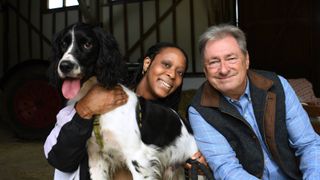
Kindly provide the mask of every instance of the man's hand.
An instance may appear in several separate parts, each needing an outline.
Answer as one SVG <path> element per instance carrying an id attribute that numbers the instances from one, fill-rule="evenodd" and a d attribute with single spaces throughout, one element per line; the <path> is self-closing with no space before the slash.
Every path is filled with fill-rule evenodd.
<path id="1" fill-rule="evenodd" d="M 99 85 L 94 85 L 89 91 L 81 100 L 77 102 L 75 108 L 77 112 L 82 118 L 86 119 L 90 119 L 95 115 L 103 114 L 112 110 L 126 103 L 128 99 L 127 95 L 124 91 L 121 86 L 116 86 L 115 88 L 108 90 L 104 88 Z"/>
<path id="2" fill-rule="evenodd" d="M 208 167 L 208 165 L 205 158 L 204 157 L 201 153 L 200 151 L 197 152 L 190 158 L 196 160 L 207 167 Z M 187 169 L 191 169 L 191 164 L 187 163 L 185 165 L 186 170 Z M 203 175 L 203 172 L 199 170 L 198 169 L 198 173 L 202 175 Z"/>

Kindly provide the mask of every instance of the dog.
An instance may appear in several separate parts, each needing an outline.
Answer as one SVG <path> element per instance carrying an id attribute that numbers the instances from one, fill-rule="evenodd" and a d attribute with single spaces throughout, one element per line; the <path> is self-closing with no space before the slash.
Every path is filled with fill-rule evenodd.
<path id="1" fill-rule="evenodd" d="M 96 119 L 100 125 L 100 130 L 98 134 L 93 132 L 91 137 L 87 140 L 87 148 L 89 159 L 89 170 L 91 179 L 96 180 L 112 179 L 114 173 L 121 168 L 128 168 L 135 180 L 146 179 L 150 180 L 159 179 L 184 179 L 183 168 L 181 173 L 181 165 L 185 163 L 198 150 L 191 130 L 175 111 L 142 98 L 138 98 L 134 92 L 122 84 L 125 70 L 125 62 L 124 64 L 116 41 L 114 37 L 99 27 L 81 23 L 77 23 L 66 28 L 59 33 L 55 38 L 53 42 L 53 50 L 54 52 L 53 61 L 50 67 L 51 76 L 50 80 L 60 88 L 65 98 L 69 100 L 67 104 L 75 103 L 83 97 L 93 85 L 99 83 L 108 89 L 120 84 L 128 96 L 127 103 L 105 114 L 99 115 Z M 102 145 L 99 145 L 97 137 L 101 135 Z"/>

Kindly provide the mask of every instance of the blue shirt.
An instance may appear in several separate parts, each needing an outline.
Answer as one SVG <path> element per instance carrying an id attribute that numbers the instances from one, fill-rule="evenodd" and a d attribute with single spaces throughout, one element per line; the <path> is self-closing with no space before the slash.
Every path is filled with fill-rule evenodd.
<path id="1" fill-rule="evenodd" d="M 286 117 L 286 121 L 289 137 L 290 146 L 295 149 L 295 155 L 300 158 L 300 163 L 299 167 L 303 175 L 303 179 L 320 180 L 320 137 L 314 131 L 312 127 L 308 116 L 301 105 L 297 96 L 287 81 L 283 77 L 279 76 L 280 79 L 285 91 Z M 205 156 L 208 163 L 213 172 L 216 179 L 246 179 L 258 179 L 247 172 L 242 166 L 237 158 L 235 153 L 223 135 L 220 133 L 203 119 L 201 115 L 191 106 L 189 109 L 189 119 L 199 148 L 203 155 Z M 225 97 L 231 104 L 235 106 L 240 113 L 252 127 L 259 140 L 262 147 L 265 163 L 262 180 L 284 180 L 285 178 L 284 174 L 277 164 L 273 160 L 263 140 L 255 118 L 250 94 L 249 83 L 247 83 L 245 93 L 241 96 L 239 100 L 233 100 L 227 97 Z"/>

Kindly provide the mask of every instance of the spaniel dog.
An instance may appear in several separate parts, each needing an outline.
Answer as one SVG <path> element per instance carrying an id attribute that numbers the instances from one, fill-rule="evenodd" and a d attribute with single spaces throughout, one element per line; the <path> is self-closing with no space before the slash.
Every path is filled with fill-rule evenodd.
<path id="1" fill-rule="evenodd" d="M 180 167 L 198 150 L 193 136 L 190 129 L 180 118 L 177 113 L 170 109 L 143 99 L 139 99 L 134 92 L 122 85 L 128 96 L 127 103 L 105 114 L 96 117 L 100 125 L 100 129 L 98 133 L 93 132 L 91 137 L 87 142 L 87 147 L 89 158 L 90 177 L 94 180 L 100 180 L 111 179 L 118 168 L 128 168 L 135 180 L 146 179 L 169 179 L 176 178 Z M 69 103 L 74 103 L 83 97 L 94 84 L 99 83 L 107 88 L 111 88 L 123 82 L 125 65 L 122 60 L 117 43 L 111 34 L 106 33 L 102 28 L 81 23 L 77 23 L 61 31 L 54 40 L 53 45 L 54 55 L 51 67 L 51 81 L 60 87 L 65 98 L 69 100 Z M 102 144 L 99 143 L 98 135 L 101 137 Z M 181 179 L 182 175 L 177 177 Z"/>

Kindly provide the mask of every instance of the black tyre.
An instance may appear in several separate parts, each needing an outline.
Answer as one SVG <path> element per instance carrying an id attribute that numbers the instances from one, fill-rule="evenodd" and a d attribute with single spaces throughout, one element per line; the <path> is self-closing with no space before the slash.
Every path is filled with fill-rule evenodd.
<path id="1" fill-rule="evenodd" d="M 44 139 L 48 134 L 55 124 L 57 112 L 62 108 L 63 101 L 56 89 L 49 85 L 46 73 L 49 65 L 49 61 L 39 60 L 29 60 L 19 64 L 6 73 L 1 82 L 3 94 L 4 110 L 2 119 L 9 124 L 12 129 L 19 138 L 30 139 Z"/>

